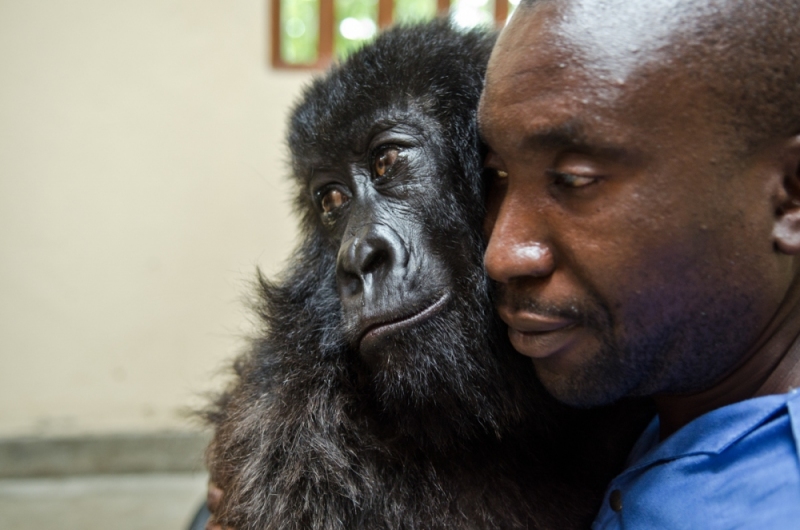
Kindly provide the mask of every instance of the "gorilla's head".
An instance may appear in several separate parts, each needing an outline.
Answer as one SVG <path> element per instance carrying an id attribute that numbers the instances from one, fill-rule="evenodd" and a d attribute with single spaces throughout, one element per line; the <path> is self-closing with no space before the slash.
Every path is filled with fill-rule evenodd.
<path id="1" fill-rule="evenodd" d="M 444 21 L 398 32 L 388 31 L 309 86 L 291 117 L 288 138 L 293 170 L 299 189 L 296 205 L 303 216 L 306 245 L 300 259 L 326 263 L 309 274 L 318 274 L 329 315 L 321 342 L 346 346 L 348 359 L 364 390 L 372 394 L 378 411 L 407 432 L 409 424 L 467 434 L 476 428 L 499 433 L 519 419 L 535 379 L 530 363 L 507 348 L 492 313 L 489 284 L 482 268 L 483 241 L 481 228 L 484 211 L 481 147 L 476 130 L 475 116 L 485 68 L 495 35 L 479 31 L 461 32 Z"/>

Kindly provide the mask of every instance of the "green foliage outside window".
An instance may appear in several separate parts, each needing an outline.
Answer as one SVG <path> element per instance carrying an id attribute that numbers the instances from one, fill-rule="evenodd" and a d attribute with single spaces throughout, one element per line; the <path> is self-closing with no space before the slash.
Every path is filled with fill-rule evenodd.
<path id="1" fill-rule="evenodd" d="M 318 58 L 319 40 L 319 0 L 279 0 L 281 4 L 281 57 L 284 62 L 290 64 L 314 64 Z M 373 38 L 378 33 L 378 0 L 334 0 L 334 53 L 338 58 L 342 58 Z M 450 15 L 456 24 L 465 27 L 494 24 L 494 1 L 509 1 L 509 16 L 520 0 L 451 0 Z M 393 23 L 411 22 L 432 19 L 436 14 L 436 0 L 394 0 Z"/>
<path id="2" fill-rule="evenodd" d="M 435 17 L 436 13 L 436 0 L 395 0 L 394 4 L 393 21 L 396 23 L 405 23 L 429 20 Z"/>
<path id="3" fill-rule="evenodd" d="M 334 37 L 334 54 L 338 57 L 344 57 L 370 40 L 378 33 L 378 0 L 334 0 L 334 11 L 335 28 Z"/>
<path id="4" fill-rule="evenodd" d="M 283 61 L 290 64 L 313 64 L 318 57 L 319 31 L 319 15 L 320 9 L 319 0 L 281 0 L 281 53 Z"/>
<path id="5" fill-rule="evenodd" d="M 494 0 L 451 0 L 450 15 L 456 24 L 466 28 L 480 26 L 490 26 L 494 24 Z"/>

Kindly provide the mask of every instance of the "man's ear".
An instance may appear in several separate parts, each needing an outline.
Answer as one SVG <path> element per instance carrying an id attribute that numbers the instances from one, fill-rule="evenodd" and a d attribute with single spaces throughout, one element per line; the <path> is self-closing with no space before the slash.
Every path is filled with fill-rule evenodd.
<path id="1" fill-rule="evenodd" d="M 779 165 L 782 175 L 782 181 L 778 191 L 775 196 L 776 217 L 772 235 L 776 249 L 780 252 L 789 255 L 800 255 L 800 135 L 791 138 L 780 145 L 777 153 Z"/>

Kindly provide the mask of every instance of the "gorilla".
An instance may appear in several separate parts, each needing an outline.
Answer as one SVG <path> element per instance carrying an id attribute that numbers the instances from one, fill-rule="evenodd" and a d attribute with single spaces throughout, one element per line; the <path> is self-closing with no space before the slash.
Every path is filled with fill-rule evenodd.
<path id="1" fill-rule="evenodd" d="M 530 360 L 511 350 L 502 324 L 492 312 L 492 289 L 482 268 L 484 199 L 482 150 L 476 128 L 476 108 L 494 35 L 485 31 L 457 31 L 444 20 L 389 30 L 310 85 L 291 115 L 288 136 L 302 240 L 283 275 L 275 282 L 259 276 L 259 299 L 255 308 L 264 327 L 247 352 L 235 362 L 235 380 L 207 414 L 216 431 L 207 456 L 212 479 L 225 493 L 216 514 L 217 523 L 237 529 L 410 529 L 497 528 L 566 529 L 588 527 L 610 480 L 650 415 L 650 406 L 631 402 L 596 411 L 580 411 L 558 404 L 542 390 Z"/>

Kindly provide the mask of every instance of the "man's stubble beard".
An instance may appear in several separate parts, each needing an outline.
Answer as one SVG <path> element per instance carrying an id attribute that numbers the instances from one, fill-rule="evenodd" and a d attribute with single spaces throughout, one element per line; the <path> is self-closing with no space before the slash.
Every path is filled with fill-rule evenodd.
<path id="1" fill-rule="evenodd" d="M 587 321 L 609 323 L 601 327 L 593 327 L 592 331 L 598 336 L 599 348 L 591 358 L 569 374 L 553 374 L 536 367 L 537 374 L 545 388 L 558 400 L 569 405 L 586 408 L 610 404 L 626 397 L 644 397 L 662 394 L 691 394 L 708 388 L 721 379 L 740 359 L 744 351 L 742 344 L 748 345 L 747 326 L 743 324 L 750 315 L 736 309 L 740 305 L 730 305 L 719 311 L 711 321 L 717 325 L 699 326 L 689 317 L 648 326 L 635 320 L 620 336 L 629 338 L 625 340 L 614 334 L 613 320 L 607 311 L 597 312 Z"/>

